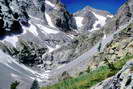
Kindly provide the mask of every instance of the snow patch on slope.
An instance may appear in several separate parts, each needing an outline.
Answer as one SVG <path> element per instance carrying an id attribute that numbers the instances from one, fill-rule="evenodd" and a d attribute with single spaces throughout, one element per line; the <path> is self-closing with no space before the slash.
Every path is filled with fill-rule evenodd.
<path id="1" fill-rule="evenodd" d="M 46 0 L 45 3 L 55 9 L 57 9 L 55 4 L 51 3 L 50 1 Z"/>
<path id="2" fill-rule="evenodd" d="M 27 33 L 27 31 L 31 32 L 33 35 L 38 36 L 39 35 L 37 31 L 37 27 L 33 24 L 32 25 L 31 21 L 29 21 L 30 25 L 29 27 L 25 27 L 25 26 L 22 27 L 24 30 L 23 34 Z"/>
<path id="3" fill-rule="evenodd" d="M 29 15 L 30 18 L 36 20 L 44 22 L 43 21 L 43 20 L 39 18 Z"/>
<path id="4" fill-rule="evenodd" d="M 67 35 L 69 38 L 74 39 L 75 36 L 71 34 Z"/>
<path id="5" fill-rule="evenodd" d="M 5 40 L 2 40 L 3 44 L 4 42 L 8 42 L 11 43 L 15 48 L 16 46 L 17 41 L 18 43 L 18 37 L 16 36 L 7 36 L 3 39 Z"/>
<path id="6" fill-rule="evenodd" d="M 47 34 L 45 33 L 50 34 L 56 34 L 60 32 L 55 30 L 54 30 L 40 24 L 37 24 L 37 26 L 41 29 L 44 34 Z"/>
<path id="7" fill-rule="evenodd" d="M 79 28 L 83 26 L 82 22 L 84 18 L 82 17 L 74 17 L 78 28 Z"/>
<path id="8" fill-rule="evenodd" d="M 103 40 L 107 38 L 107 35 L 105 34 L 104 33 Z"/>
<path id="9" fill-rule="evenodd" d="M 93 26 L 93 27 L 92 31 L 100 29 L 96 26 L 100 24 L 101 26 L 101 27 L 105 25 L 106 24 L 106 20 L 107 18 L 103 16 L 99 15 L 95 13 L 93 13 L 96 17 L 98 19 Z"/>
<path id="10" fill-rule="evenodd" d="M 35 35 L 36 36 L 38 36 L 37 28 L 31 23 L 30 22 L 30 27 L 28 31 L 29 31 Z"/>
<path id="11" fill-rule="evenodd" d="M 49 54 L 50 53 L 59 48 L 60 48 L 60 45 L 56 45 L 55 49 L 54 47 L 47 46 L 49 50 Z"/>
<path id="12" fill-rule="evenodd" d="M 46 19 L 48 23 L 48 25 L 55 28 L 54 24 L 52 22 L 51 18 L 47 13 L 46 11 L 45 13 Z"/>
<path id="13" fill-rule="evenodd" d="M 115 17 L 112 15 L 107 15 L 107 17 L 111 18 Z"/>

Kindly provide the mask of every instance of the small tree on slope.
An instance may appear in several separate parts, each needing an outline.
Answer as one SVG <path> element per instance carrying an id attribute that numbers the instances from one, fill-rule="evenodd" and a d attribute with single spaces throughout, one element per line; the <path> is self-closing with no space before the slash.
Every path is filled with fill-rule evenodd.
<path id="1" fill-rule="evenodd" d="M 39 84 L 37 80 L 35 79 L 32 84 L 31 88 L 29 89 L 40 89 L 39 86 Z"/>
<path id="2" fill-rule="evenodd" d="M 14 82 L 10 85 L 10 89 L 17 89 L 17 87 L 20 83 L 21 82 L 16 81 Z"/>

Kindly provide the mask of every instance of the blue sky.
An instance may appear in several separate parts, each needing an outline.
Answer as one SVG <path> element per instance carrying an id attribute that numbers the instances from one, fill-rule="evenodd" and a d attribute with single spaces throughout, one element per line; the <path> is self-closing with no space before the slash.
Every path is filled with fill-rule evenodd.
<path id="1" fill-rule="evenodd" d="M 99 9 L 106 10 L 113 14 L 115 14 L 120 6 L 126 1 L 128 0 L 61 0 L 62 3 L 64 3 L 67 9 L 70 13 L 73 13 L 83 8 L 88 5 L 94 8 Z"/>

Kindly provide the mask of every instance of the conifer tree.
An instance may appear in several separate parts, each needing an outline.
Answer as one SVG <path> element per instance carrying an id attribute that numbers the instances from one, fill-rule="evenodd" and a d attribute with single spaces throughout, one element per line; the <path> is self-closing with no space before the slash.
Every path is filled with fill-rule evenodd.
<path id="1" fill-rule="evenodd" d="M 39 84 L 37 80 L 35 79 L 32 84 L 31 88 L 29 89 L 39 89 Z"/>

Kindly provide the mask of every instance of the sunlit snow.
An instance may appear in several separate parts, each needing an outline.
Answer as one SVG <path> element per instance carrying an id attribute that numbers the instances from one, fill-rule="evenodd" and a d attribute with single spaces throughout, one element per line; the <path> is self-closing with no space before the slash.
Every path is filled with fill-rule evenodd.
<path id="1" fill-rule="evenodd" d="M 37 25 L 41 30 L 42 28 L 42 31 L 45 35 L 46 33 L 49 34 L 56 34 L 60 32 L 55 30 L 54 30 L 40 24 L 37 24 Z"/>
<path id="2" fill-rule="evenodd" d="M 37 27 L 29 21 L 30 26 L 28 27 L 23 26 L 24 31 L 23 34 L 24 34 L 28 31 L 32 33 L 33 35 L 38 36 Z"/>
<path id="3" fill-rule="evenodd" d="M 75 20 L 78 28 L 79 28 L 83 26 L 82 22 L 84 18 L 82 17 L 75 17 Z"/>
<path id="4" fill-rule="evenodd" d="M 56 9 L 56 5 L 47 0 L 44 2 L 53 8 Z"/>
<path id="5" fill-rule="evenodd" d="M 59 48 L 60 48 L 60 45 L 56 45 L 55 49 L 54 47 L 47 46 L 49 50 L 49 54 L 50 53 Z"/>
<path id="6" fill-rule="evenodd" d="M 48 23 L 48 25 L 55 28 L 54 24 L 52 22 L 51 18 L 47 13 L 46 11 L 45 13 L 46 19 Z"/>
<path id="7" fill-rule="evenodd" d="M 18 43 L 18 37 L 16 36 L 6 36 L 2 42 L 6 42 L 4 41 L 11 43 L 15 48 L 16 46 L 17 41 Z"/>
<path id="8" fill-rule="evenodd" d="M 100 29 L 96 26 L 99 24 L 101 25 L 101 27 L 105 25 L 106 23 L 106 17 L 99 15 L 95 13 L 93 13 L 96 17 L 98 19 L 93 26 L 93 27 L 92 31 Z"/>
<path id="9" fill-rule="evenodd" d="M 107 15 L 107 17 L 111 18 L 115 17 L 112 15 Z"/>

